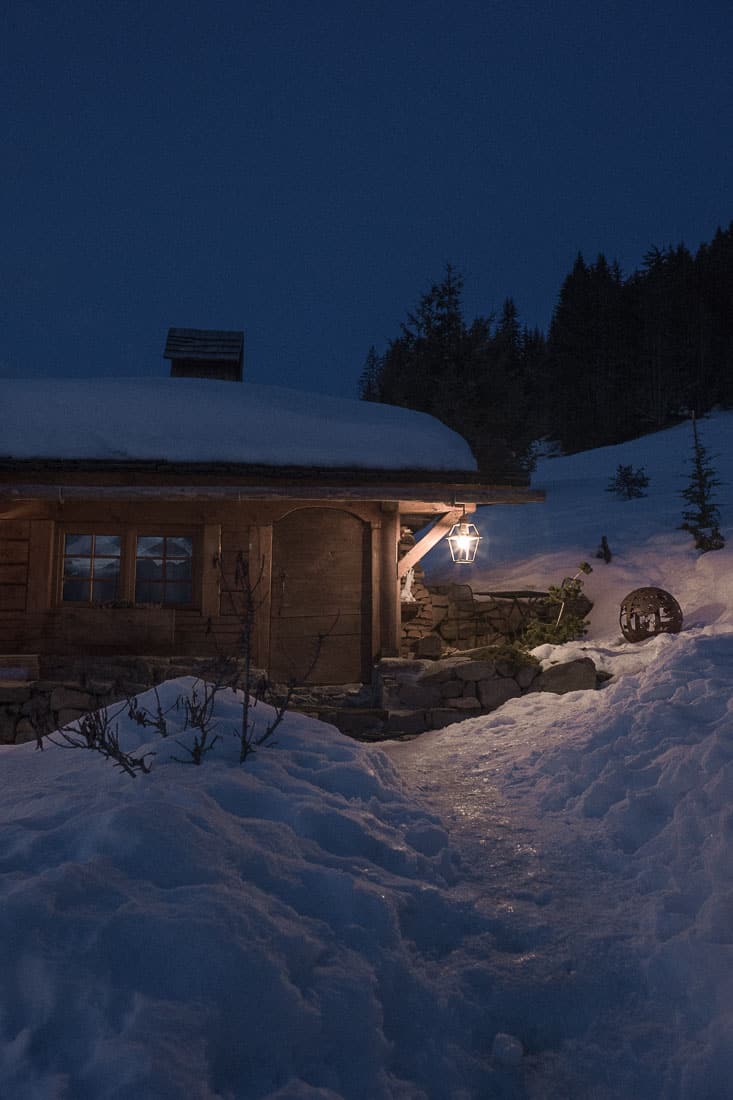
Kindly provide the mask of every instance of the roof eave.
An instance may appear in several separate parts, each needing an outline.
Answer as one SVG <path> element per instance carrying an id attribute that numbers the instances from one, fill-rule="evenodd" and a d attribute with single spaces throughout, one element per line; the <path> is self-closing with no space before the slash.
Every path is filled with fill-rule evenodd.
<path id="1" fill-rule="evenodd" d="M 477 470 L 413 468 L 384 468 L 357 466 L 278 465 L 217 461 L 180 462 L 157 459 L 63 459 L 51 457 L 20 459 L 0 456 L 0 481 L 31 477 L 74 479 L 81 477 L 99 479 L 99 483 L 129 477 L 163 483 L 179 480 L 235 481 L 239 484 L 286 484 L 319 485 L 326 483 L 381 484 L 411 485 L 416 484 L 456 484 L 465 485 L 498 484 L 519 488 L 528 488 L 529 478 L 500 476 L 488 483 Z"/>

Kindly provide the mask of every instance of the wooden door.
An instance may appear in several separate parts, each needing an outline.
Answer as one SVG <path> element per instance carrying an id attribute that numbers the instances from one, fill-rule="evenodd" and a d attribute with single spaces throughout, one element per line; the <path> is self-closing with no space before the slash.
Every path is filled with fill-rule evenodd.
<path id="1" fill-rule="evenodd" d="M 270 661 L 270 675 L 274 680 L 328 684 L 368 682 L 371 674 L 371 596 L 369 526 L 352 514 L 337 509 L 313 507 L 296 509 L 273 525 Z"/>

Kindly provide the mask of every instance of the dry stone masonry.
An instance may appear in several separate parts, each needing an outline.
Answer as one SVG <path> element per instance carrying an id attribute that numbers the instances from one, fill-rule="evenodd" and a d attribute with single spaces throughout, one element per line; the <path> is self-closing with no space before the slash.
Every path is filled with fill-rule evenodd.
<path id="1" fill-rule="evenodd" d="M 553 666 L 543 671 L 538 662 L 527 656 L 499 651 L 494 659 L 485 651 L 474 654 L 458 654 L 438 661 L 422 660 L 384 659 L 377 665 L 377 683 L 378 705 L 385 711 L 384 735 L 411 734 L 439 728 L 464 719 L 493 711 L 509 700 L 531 691 L 544 691 L 562 694 L 572 691 L 594 689 L 597 685 L 596 667 L 591 659 L 583 658 Z"/>
<path id="2" fill-rule="evenodd" d="M 166 680 L 188 675 L 203 676 L 211 669 L 211 659 L 150 657 L 70 658 L 41 658 L 34 656 L 4 658 L 0 668 L 0 744 L 15 744 L 36 740 L 36 731 L 49 732 L 75 720 L 84 714 L 140 694 Z"/>
<path id="3" fill-rule="evenodd" d="M 587 657 L 541 669 L 536 659 L 506 644 L 454 653 L 441 659 L 385 658 L 377 664 L 373 684 L 304 687 L 294 694 L 293 707 L 332 723 L 346 733 L 368 741 L 420 733 L 495 710 L 508 700 L 530 691 L 566 692 L 596 688 L 598 677 L 593 662 Z M 0 745 L 34 741 L 37 731 L 47 733 L 102 707 L 121 703 L 167 680 L 189 675 L 212 679 L 211 658 L 137 656 L 101 657 L 44 657 L 19 655 L 0 659 Z M 237 671 L 232 667 L 227 682 Z"/>
<path id="4" fill-rule="evenodd" d="M 400 654 L 403 658 L 439 658 L 449 651 L 467 651 L 486 646 L 498 645 L 516 639 L 531 620 L 553 621 L 557 614 L 557 606 L 548 602 L 548 593 L 526 591 L 504 592 L 475 592 L 469 584 L 454 583 L 427 585 L 422 567 L 417 563 L 403 585 L 401 602 L 402 632 Z M 585 594 L 567 603 L 567 613 L 584 619 L 593 607 Z M 409 528 L 402 528 L 399 550 L 400 557 L 414 545 L 415 540 Z"/>

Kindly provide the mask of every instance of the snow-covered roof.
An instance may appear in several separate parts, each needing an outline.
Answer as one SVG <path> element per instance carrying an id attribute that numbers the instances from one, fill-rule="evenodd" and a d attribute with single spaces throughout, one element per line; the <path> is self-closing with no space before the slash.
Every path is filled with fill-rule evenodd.
<path id="1" fill-rule="evenodd" d="M 466 440 L 431 416 L 403 408 L 260 385 L 197 379 L 74 379 L 40 378 L 25 380 L 3 380 L 0 384 L 0 458 L 33 459 L 250 463 L 260 465 L 475 471 L 477 466 Z"/>

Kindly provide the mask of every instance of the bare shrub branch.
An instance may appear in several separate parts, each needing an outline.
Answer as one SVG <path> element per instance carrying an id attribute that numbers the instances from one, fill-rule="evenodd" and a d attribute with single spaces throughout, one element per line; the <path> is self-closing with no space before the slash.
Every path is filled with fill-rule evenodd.
<path id="1" fill-rule="evenodd" d="M 189 696 L 182 696 L 179 700 L 184 710 L 184 728 L 198 731 L 194 736 L 193 742 L 190 746 L 176 739 L 176 744 L 190 755 L 186 761 L 176 757 L 172 758 L 181 763 L 189 763 L 200 766 L 204 758 L 220 739 L 220 735 L 213 732 L 215 721 L 213 715 L 217 693 L 222 689 L 219 684 L 210 684 L 205 681 L 199 681 L 203 690 L 203 694 L 194 686 Z"/>
<path id="2" fill-rule="evenodd" d="M 167 714 L 178 707 L 179 698 L 166 710 L 163 709 L 157 686 L 153 688 L 156 701 L 156 709 L 152 711 L 145 707 L 139 707 L 137 697 L 127 698 L 127 707 L 128 717 L 142 727 L 155 729 L 162 738 L 166 738 L 168 734 Z"/>
<path id="3" fill-rule="evenodd" d="M 49 742 L 60 748 L 86 749 L 94 751 L 113 762 L 114 766 L 134 778 L 140 772 L 147 775 L 153 766 L 148 762 L 155 754 L 151 752 L 136 756 L 123 750 L 119 742 L 119 724 L 115 721 L 128 705 L 124 704 L 112 714 L 106 707 L 82 716 L 73 724 L 66 725 L 48 737 Z"/>

